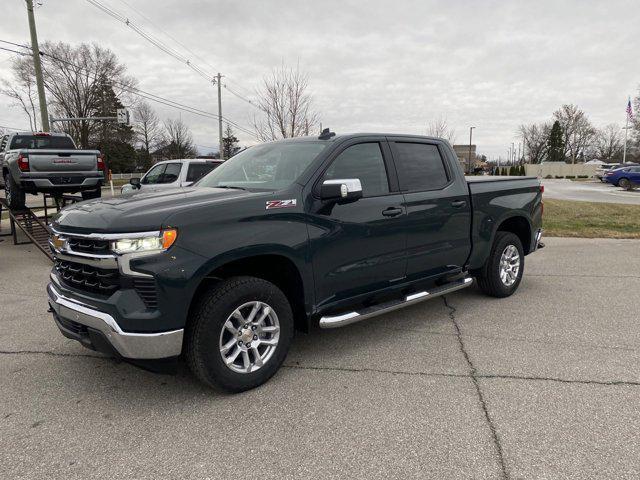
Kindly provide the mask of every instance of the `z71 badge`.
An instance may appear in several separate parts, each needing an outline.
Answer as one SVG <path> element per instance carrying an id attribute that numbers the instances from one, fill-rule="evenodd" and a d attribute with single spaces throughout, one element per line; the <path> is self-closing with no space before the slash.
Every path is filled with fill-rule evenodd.
<path id="1" fill-rule="evenodd" d="M 266 210 L 280 208 L 289 208 L 294 207 L 298 204 L 296 199 L 288 199 L 286 200 L 278 200 L 266 201 Z"/>

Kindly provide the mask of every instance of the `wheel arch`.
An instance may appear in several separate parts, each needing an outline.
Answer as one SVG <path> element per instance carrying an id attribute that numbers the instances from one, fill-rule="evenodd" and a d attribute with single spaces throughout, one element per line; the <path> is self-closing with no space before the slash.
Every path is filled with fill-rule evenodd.
<path id="1" fill-rule="evenodd" d="M 310 302 L 311 288 L 306 285 L 304 271 L 295 257 L 284 252 L 276 251 L 247 253 L 241 254 L 230 254 L 206 267 L 203 275 L 201 275 L 190 302 L 187 323 L 192 316 L 191 312 L 200 296 L 205 291 L 213 284 L 225 279 L 237 276 L 252 276 L 266 280 L 278 286 L 289 300 L 293 311 L 295 328 L 308 333 L 310 326 L 310 315 L 306 308 Z"/>
<path id="2" fill-rule="evenodd" d="M 532 228 L 530 219 L 526 215 L 516 214 L 503 218 L 496 228 L 493 234 L 492 245 L 495 240 L 497 232 L 501 231 L 510 232 L 518 236 L 522 244 L 525 255 L 531 252 L 532 242 Z"/>

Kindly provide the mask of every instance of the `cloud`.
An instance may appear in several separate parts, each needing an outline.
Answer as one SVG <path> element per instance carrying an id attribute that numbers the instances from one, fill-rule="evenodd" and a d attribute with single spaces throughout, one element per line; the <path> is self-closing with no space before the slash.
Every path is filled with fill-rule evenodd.
<path id="1" fill-rule="evenodd" d="M 192 56 L 151 24 L 149 19 L 207 61 L 194 60 L 211 73 L 222 72 L 229 86 L 249 96 L 274 66 L 298 64 L 309 74 L 312 92 L 324 125 L 338 131 L 376 131 L 424 133 L 428 122 L 443 115 L 455 127 L 460 141 L 466 137 L 470 124 L 477 127 L 473 134 L 481 152 L 493 157 L 505 153 L 519 123 L 545 120 L 563 103 L 575 103 L 585 110 L 596 125 L 623 121 L 626 96 L 635 92 L 640 78 L 635 27 L 640 22 L 640 12 L 631 1 L 396 1 L 199 1 L 101 0 L 174 48 Z M 154 47 L 130 29 L 82 0 L 63 2 L 46 2 L 36 11 L 40 40 L 60 40 L 74 43 L 95 41 L 112 49 L 139 80 L 140 88 L 214 113 L 217 109 L 215 86 Z M 198 145 L 217 146 L 217 123 L 213 120 L 182 113 L 182 118 L 192 129 Z M 223 90 L 223 114 L 248 128 L 256 109 Z M 26 13 L 17 8 L 8 10 L 4 23 L 26 27 L 2 34 L 7 40 L 27 42 Z M 18 110 L 1 109 L 0 124 L 26 124 Z M 160 116 L 178 116 L 179 112 L 158 105 Z M 7 77 L 9 64 L 0 57 L 0 75 Z M 245 144 L 254 140 L 241 132 L 240 138 Z"/>

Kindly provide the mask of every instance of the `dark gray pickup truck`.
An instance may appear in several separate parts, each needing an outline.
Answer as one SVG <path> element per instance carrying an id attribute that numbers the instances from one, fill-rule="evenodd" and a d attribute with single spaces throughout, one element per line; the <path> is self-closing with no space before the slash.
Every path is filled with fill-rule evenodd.
<path id="1" fill-rule="evenodd" d="M 97 198 L 101 196 L 101 187 L 105 181 L 106 166 L 100 152 L 96 150 L 78 150 L 70 136 L 63 133 L 26 132 L 6 135 L 0 139 L 0 184 L 4 185 L 6 201 L 11 209 L 22 209 L 25 205 L 25 194 L 49 193 L 55 196 L 64 194 L 81 192 L 83 199 Z"/>
<path id="2" fill-rule="evenodd" d="M 362 134 L 338 135 L 326 131 L 319 137 L 298 138 L 255 146 L 230 159 L 193 186 L 114 199 L 90 200 L 63 209 L 53 223 L 51 246 L 56 258 L 48 290 L 50 308 L 61 332 L 88 347 L 135 362 L 183 356 L 196 376 L 207 384 L 238 392 L 262 384 L 278 370 L 288 351 L 295 328 L 308 332 L 313 323 L 323 328 L 339 327 L 470 286 L 475 278 L 482 292 L 499 298 L 514 294 L 522 278 L 526 256 L 541 246 L 542 188 L 536 177 L 475 177 L 466 180 L 451 146 L 441 139 L 407 135 Z"/>

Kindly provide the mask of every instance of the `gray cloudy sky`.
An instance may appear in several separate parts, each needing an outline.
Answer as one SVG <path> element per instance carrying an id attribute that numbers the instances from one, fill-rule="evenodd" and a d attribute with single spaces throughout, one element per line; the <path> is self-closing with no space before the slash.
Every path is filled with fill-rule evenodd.
<path id="1" fill-rule="evenodd" d="M 373 131 L 425 133 L 428 122 L 442 115 L 456 129 L 458 143 L 468 142 L 468 126 L 475 125 L 474 141 L 490 158 L 505 154 L 519 123 L 546 120 L 561 103 L 575 103 L 586 111 L 596 126 L 624 122 L 627 95 L 635 95 L 640 82 L 639 41 L 640 7 L 637 1 L 473 1 L 469 0 L 429 1 L 327 1 L 236 1 L 99 0 L 180 51 L 181 47 L 158 31 L 148 19 L 179 40 L 227 77 L 229 87 L 250 92 L 274 66 L 299 64 L 309 75 L 311 91 L 323 123 L 338 132 Z M 138 80 L 141 89 L 215 113 L 217 107 L 214 86 L 153 46 L 130 29 L 83 0 L 44 0 L 36 12 L 40 39 L 75 43 L 95 41 L 112 49 Z M 0 39 L 18 42 L 28 42 L 26 13 L 23 0 L 3 0 L 16 8 L 5 9 Z M 217 145 L 216 122 L 183 112 L 182 118 L 191 128 L 201 150 Z M 255 111 L 251 105 L 223 92 L 223 114 L 247 128 Z M 0 98 L 0 125 L 21 127 L 29 124 L 17 108 L 10 108 L 6 98 Z M 8 77 L 11 53 L 0 50 L 0 77 Z M 178 116 L 179 112 L 157 104 L 161 117 Z M 238 135 L 245 144 L 255 141 L 246 134 Z M 210 72 L 210 67 L 185 53 Z M 149 18 L 141 17 L 131 6 Z"/>

